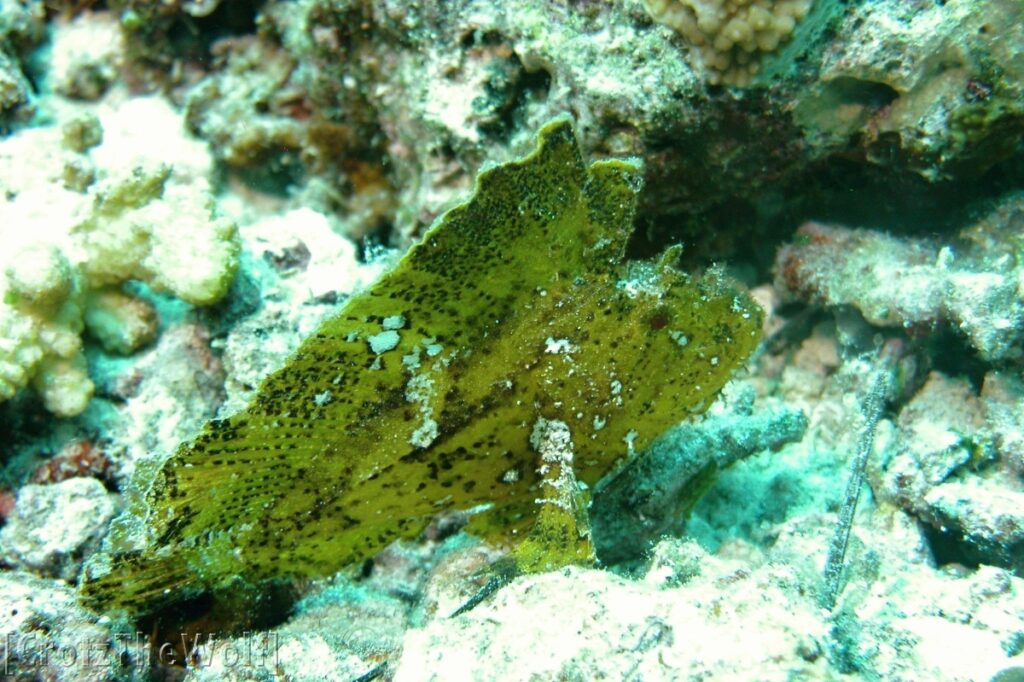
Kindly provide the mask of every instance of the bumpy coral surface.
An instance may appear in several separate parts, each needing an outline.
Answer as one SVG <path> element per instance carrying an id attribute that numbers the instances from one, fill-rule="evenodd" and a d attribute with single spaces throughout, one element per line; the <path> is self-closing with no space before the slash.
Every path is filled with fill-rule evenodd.
<path id="1" fill-rule="evenodd" d="M 646 0 L 646 7 L 657 21 L 678 31 L 684 39 L 700 51 L 710 82 L 746 86 L 758 71 L 760 55 L 774 51 L 792 35 L 798 21 L 804 18 L 810 9 L 813 0 Z"/>
<path id="2" fill-rule="evenodd" d="M 14 512 L 0 532 L 0 551 L 17 566 L 74 581 L 81 566 L 81 558 L 90 545 L 97 543 L 114 511 L 114 499 L 94 477 L 77 477 L 49 485 L 27 485 L 19 491 Z"/>
<path id="3" fill-rule="evenodd" d="M 45 10 L 42 2 L 38 0 L 0 0 L 0 134 L 4 133 L 11 124 L 27 122 L 36 111 L 36 99 L 33 86 L 25 72 L 25 62 L 30 48 L 43 39 Z"/>
<path id="4" fill-rule="evenodd" d="M 948 2 L 863 2 L 850 7 L 836 29 L 848 39 L 831 43 L 822 53 L 819 77 L 795 98 L 795 120 L 818 142 L 843 138 L 859 131 L 857 142 L 871 163 L 886 166 L 902 162 L 933 182 L 965 170 L 986 169 L 1012 156 L 1022 140 L 1024 59 L 1020 58 L 1024 35 L 1024 6 L 1016 0 L 959 0 Z"/>
<path id="5" fill-rule="evenodd" d="M 82 350 L 81 334 L 86 327 L 109 351 L 128 354 L 153 339 L 156 332 L 156 317 L 148 304 L 119 290 L 126 281 L 140 281 L 198 306 L 213 303 L 226 293 L 237 267 L 238 247 L 235 224 L 214 213 L 209 159 L 201 143 L 183 136 L 181 118 L 159 99 L 140 99 L 64 115 L 61 126 L 27 129 L 0 143 L 0 216 L 0 237 L 5 247 L 0 257 L 0 401 L 32 382 L 51 412 L 64 417 L 83 412 L 93 392 Z"/>

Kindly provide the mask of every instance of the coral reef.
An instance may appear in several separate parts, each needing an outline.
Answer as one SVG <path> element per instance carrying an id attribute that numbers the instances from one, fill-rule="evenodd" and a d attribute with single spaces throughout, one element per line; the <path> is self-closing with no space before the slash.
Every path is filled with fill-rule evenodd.
<path id="1" fill-rule="evenodd" d="M 119 655 L 123 647 L 118 646 L 109 623 L 102 622 L 93 614 L 81 608 L 72 588 L 19 571 L 0 571 L 0 611 L 4 614 L 5 636 L 0 643 L 0 654 L 5 662 L 4 675 L 12 679 L 58 679 L 73 682 L 103 682 L 117 677 L 124 668 Z"/>
<path id="2" fill-rule="evenodd" d="M 1021 96 L 1024 79 L 1024 61 L 1020 56 L 1024 10 L 1016 0 L 961 1 L 942 3 L 873 2 L 856 4 L 843 17 L 836 31 L 850 39 L 832 42 L 823 53 L 817 80 L 795 99 L 795 119 L 816 142 L 859 135 L 858 145 L 869 162 L 887 166 L 901 163 L 935 182 L 955 172 L 961 177 L 990 168 L 1016 153 L 1024 133 L 1024 107 Z"/>
<path id="3" fill-rule="evenodd" d="M 1005 379 L 996 374 L 985 377 L 986 388 L 980 397 L 965 379 L 953 379 L 933 371 L 921 388 L 899 413 L 887 452 L 870 469 L 872 486 L 880 499 L 897 504 L 930 526 L 942 551 L 957 553 L 963 561 L 1006 567 L 1021 573 L 1024 569 L 1024 488 L 1013 470 L 1014 449 L 996 445 L 996 432 L 1007 427 L 1005 420 L 1000 426 L 997 415 L 1015 407 L 999 397 L 1006 394 Z"/>
<path id="4" fill-rule="evenodd" d="M 113 499 L 100 482 L 90 477 L 77 477 L 49 485 L 26 485 L 18 492 L 15 508 L 0 532 L 0 550 L 8 561 L 19 567 L 74 582 L 81 567 L 82 558 L 99 540 L 115 510 Z"/>
<path id="5" fill-rule="evenodd" d="M 190 668 L 185 682 L 221 681 L 239 682 L 272 666 L 280 673 L 300 679 L 357 679 L 380 666 L 379 662 L 399 654 L 407 628 L 438 609 L 428 606 L 437 599 L 436 590 L 451 591 L 452 584 L 465 584 L 463 577 L 469 568 L 465 557 L 490 558 L 478 545 L 467 545 L 465 536 L 451 536 L 446 539 L 414 544 L 396 543 L 375 558 L 371 575 L 359 580 L 340 575 L 316 585 L 293 608 L 294 616 L 280 626 L 256 635 L 255 648 L 247 636 L 213 642 L 202 665 Z M 242 650 L 253 648 L 266 659 L 241 669 L 232 665 L 223 652 L 231 647 Z M 484 564 L 479 561 L 474 566 L 480 569 Z"/>
<path id="6" fill-rule="evenodd" d="M 216 158 L 241 180 L 325 212 L 339 212 L 355 238 L 390 230 L 405 247 L 466 190 L 483 162 L 506 160 L 529 147 L 529 131 L 563 111 L 573 111 L 586 154 L 636 154 L 649 160 L 642 210 L 651 214 L 655 236 L 670 232 L 693 243 L 692 254 L 727 255 L 747 245 L 734 229 L 707 230 L 743 222 L 752 233 L 789 228 L 789 211 L 779 212 L 781 195 L 835 212 L 907 210 L 910 200 L 933 205 L 941 217 L 949 195 L 936 185 L 957 172 L 973 193 L 987 193 L 982 174 L 1011 157 L 1020 142 L 1024 119 L 1019 114 L 1018 9 L 1014 1 L 925 3 L 920 12 L 900 0 L 855 5 L 821 0 L 797 27 L 798 37 L 774 50 L 751 93 L 708 91 L 705 70 L 692 64 L 691 48 L 670 29 L 654 25 L 640 1 L 574 4 L 534 0 L 515 10 L 483 0 L 459 0 L 447 3 L 269 2 L 259 6 L 255 32 L 229 16 L 231 2 L 195 17 L 187 3 L 115 2 L 125 34 L 129 64 L 172 84 L 186 105 L 190 129 L 212 142 Z M 807 2 L 665 4 L 673 17 L 700 14 L 709 25 L 745 24 L 742 18 L 766 12 L 782 25 Z M 844 186 L 874 188 L 881 200 L 850 208 Z M 755 51 L 741 71 L 762 61 Z M 730 47 L 728 55 L 748 55 L 744 48 Z M 841 170 L 821 174 L 828 163 Z"/>
<path id="7" fill-rule="evenodd" d="M 177 134 L 168 141 L 150 138 L 151 125 L 167 133 L 181 128 L 181 119 L 160 99 L 138 99 L 90 113 L 69 116 L 62 126 L 27 129 L 0 143 L 4 219 L 0 233 L 6 247 L 0 264 L 5 275 L 0 283 L 0 401 L 31 382 L 50 411 L 63 417 L 82 413 L 93 393 L 80 336 L 86 328 L 110 352 L 129 353 L 152 341 L 157 331 L 155 313 L 144 301 L 120 289 L 126 281 L 140 281 L 195 305 L 211 305 L 227 292 L 237 267 L 238 247 L 235 224 L 215 215 L 209 179 L 209 160 L 201 144 Z M 26 153 L 36 160 L 29 173 L 22 165 Z"/>
<path id="8" fill-rule="evenodd" d="M 699 50 L 710 82 L 741 86 L 750 84 L 760 65 L 758 59 L 761 53 L 771 53 L 790 37 L 797 23 L 806 16 L 812 5 L 812 0 L 646 0 L 645 5 L 655 20 L 679 32 L 687 42 Z"/>
<path id="9" fill-rule="evenodd" d="M 4 673 L 15 679 L 362 679 L 873 679 L 1002 682 L 1024 679 L 1024 59 L 1024 7 L 1019 0 L 521 0 L 264 0 L 0 0 L 0 604 Z M 578 151 L 558 124 L 545 130 L 559 169 L 529 176 L 537 128 L 568 113 Z M 765 313 L 722 289 L 735 277 Z"/>
<path id="10" fill-rule="evenodd" d="M 111 473 L 111 461 L 108 454 L 94 443 L 84 439 L 72 441 L 36 469 L 30 477 L 30 483 L 47 484 L 58 483 L 75 477 L 91 477 L 102 480 L 108 479 Z"/>
<path id="11" fill-rule="evenodd" d="M 36 113 L 36 98 L 31 84 L 25 72 L 25 62 L 31 50 L 44 36 L 44 8 L 42 0 L 1 0 L 0 5 L 0 136 L 17 123 L 24 123 Z"/>
<path id="12" fill-rule="evenodd" d="M 408 240 L 427 226 L 468 185 L 483 159 L 505 159 L 528 143 L 524 132 L 565 109 L 576 113 L 584 151 L 601 154 L 634 153 L 658 161 L 648 166 L 645 208 L 700 244 L 707 243 L 705 222 L 755 221 L 765 227 L 777 221 L 778 192 L 850 211 L 844 194 L 833 191 L 833 183 L 868 183 L 886 199 L 869 208 L 901 207 L 909 191 L 940 204 L 945 195 L 933 186 L 954 170 L 974 180 L 1018 147 L 1023 123 L 1017 114 L 1016 7 L 1013 2 L 929 4 L 927 21 L 912 21 L 905 2 L 870 3 L 845 10 L 842 4 L 819 2 L 825 15 L 802 42 L 778 57 L 785 68 L 765 82 L 769 96 L 709 95 L 680 41 L 667 30 L 651 30 L 639 3 L 610 3 L 567 8 L 557 3 L 533 2 L 524 11 L 508 12 L 497 4 L 465 1 L 434 7 L 413 3 L 369 7 L 311 2 L 301 7 L 267 5 L 263 15 L 266 31 L 255 40 L 225 47 L 240 67 L 256 58 L 274 65 L 275 90 L 230 66 L 197 86 L 191 108 L 203 134 L 217 140 L 246 140 L 243 158 L 277 159 L 302 166 L 310 187 L 339 176 L 339 159 L 384 157 L 390 169 L 384 185 L 398 188 L 398 202 L 384 202 L 397 234 Z M 891 73 L 914 72 L 913 88 L 866 75 L 877 63 L 898 63 Z M 962 68 L 931 68 L 926 55 L 953 52 Z M 822 177 L 822 162 L 853 161 L 845 177 Z M 924 111 L 940 81 L 951 93 L 941 110 Z M 352 184 L 333 201 L 348 204 L 362 192 Z M 707 248 L 734 249 L 725 230 Z M 964 144 L 965 126 L 942 126 L 949 119 L 975 121 Z M 313 142 L 333 130 L 334 151 Z M 959 30 L 966 12 L 978 30 L 968 34 Z M 300 145 L 283 149 L 276 141 L 278 133 Z M 261 121 L 246 135 L 237 120 Z M 770 146 L 754 131 L 766 131 Z M 816 71 L 827 71 L 819 84 Z"/>
<path id="13" fill-rule="evenodd" d="M 118 77 L 125 51 L 119 21 L 115 15 L 105 12 L 81 14 L 70 20 L 51 23 L 53 49 L 50 54 L 47 86 L 57 93 L 70 98 L 91 101 L 99 99 L 108 90 Z"/>
<path id="14" fill-rule="evenodd" d="M 946 244 L 924 239 L 900 238 L 881 232 L 807 223 L 798 230 L 794 244 L 779 250 L 776 260 L 776 284 L 782 291 L 805 300 L 832 305 L 854 305 L 871 324 L 907 328 L 922 334 L 944 322 L 961 331 L 983 359 L 994 360 L 1020 356 L 1020 341 L 1024 325 L 1024 252 L 1019 235 L 1024 227 L 1024 196 L 1015 193 L 1006 197 L 987 215 Z"/>
<path id="15" fill-rule="evenodd" d="M 558 678 L 624 679 L 641 674 L 644 679 L 667 680 L 701 676 L 751 680 L 790 679 L 795 676 L 829 679 L 837 674 L 828 668 L 841 656 L 860 667 L 844 671 L 890 679 L 922 670 L 940 679 L 985 679 L 1021 661 L 1012 642 L 1022 632 L 1018 616 L 1024 606 L 1024 582 L 1004 571 L 989 568 L 972 576 L 934 574 L 922 565 L 920 554 L 909 559 L 904 537 L 890 544 L 873 543 L 875 551 L 883 554 L 886 567 L 864 585 L 857 616 L 851 612 L 837 623 L 829 623 L 805 596 L 813 587 L 813 556 L 818 555 L 822 528 L 805 518 L 792 521 L 780 533 L 777 547 L 751 565 L 750 558 L 711 556 L 694 543 L 666 540 L 656 546 L 650 567 L 640 581 L 625 580 L 609 573 L 578 569 L 521 578 L 494 599 L 459 619 L 437 619 L 407 634 L 394 680 L 447 679 L 454 668 L 471 678 L 504 679 Z M 914 576 L 912 588 L 893 575 L 897 568 Z M 834 648 L 839 628 L 845 629 L 847 651 Z M 908 612 L 895 614 L 890 602 L 897 596 Z M 968 663 L 958 642 L 970 642 L 973 655 Z M 737 630 L 745 633 L 738 647 Z"/>
<path id="16" fill-rule="evenodd" d="M 486 674 L 492 679 L 568 678 L 585 679 L 623 679 L 634 675 L 653 680 L 683 679 L 701 675 L 744 678 L 744 671 L 756 669 L 760 679 L 784 679 L 787 674 L 815 675 L 826 666 L 820 651 L 827 629 L 812 608 L 791 599 L 800 581 L 789 568 L 769 565 L 748 573 L 737 563 L 727 568 L 692 544 L 677 551 L 678 562 L 702 567 L 681 586 L 663 586 L 664 571 L 676 568 L 667 560 L 649 573 L 649 582 L 628 581 L 612 574 L 573 568 L 516 581 L 490 603 L 456 620 L 433 620 L 424 630 L 411 630 L 404 640 L 403 655 L 394 680 L 444 679 L 444 670 L 459 669 L 469 677 Z M 764 634 L 738 648 L 732 635 L 735 617 Z M 731 579 L 729 594 L 713 598 L 707 596 L 716 579 Z M 500 625 L 511 620 L 532 623 L 529 633 Z M 794 662 L 794 647 L 805 660 Z M 582 583 L 589 585 L 585 591 L 572 587 Z"/>
<path id="17" fill-rule="evenodd" d="M 18 63 L 10 56 L 0 49 L 0 133 L 9 125 L 11 120 L 27 120 L 34 112 L 32 105 L 33 99 L 29 82 L 22 72 Z"/>

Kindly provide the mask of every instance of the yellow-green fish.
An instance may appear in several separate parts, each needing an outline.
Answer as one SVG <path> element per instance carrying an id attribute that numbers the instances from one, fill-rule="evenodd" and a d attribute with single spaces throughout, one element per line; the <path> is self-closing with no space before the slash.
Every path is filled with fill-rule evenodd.
<path id="1" fill-rule="evenodd" d="M 710 275 L 696 281 L 674 269 L 675 247 L 655 263 L 623 261 L 642 178 L 637 161 L 612 159 L 584 165 L 569 121 L 560 118 L 541 129 L 537 148 L 528 157 L 480 172 L 472 199 L 444 214 L 388 274 L 346 303 L 339 315 L 323 324 L 282 368 L 267 378 L 246 410 L 211 423 L 137 484 L 140 495 L 114 527 L 102 552 L 89 562 L 81 586 L 86 599 L 98 608 L 141 613 L 196 593 L 289 578 L 326 576 L 375 554 L 395 539 L 415 537 L 438 511 L 476 509 L 467 530 L 487 540 L 511 543 L 518 570 L 537 571 L 591 558 L 586 521 L 587 490 L 624 458 L 641 451 L 666 428 L 706 406 L 760 339 L 759 307 Z"/>

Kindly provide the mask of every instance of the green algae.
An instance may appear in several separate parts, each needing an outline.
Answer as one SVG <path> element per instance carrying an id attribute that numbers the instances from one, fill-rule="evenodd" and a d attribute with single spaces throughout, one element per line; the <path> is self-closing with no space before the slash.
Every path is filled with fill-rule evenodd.
<path id="1" fill-rule="evenodd" d="M 469 530 L 489 541 L 512 544 L 516 571 L 537 571 L 590 560 L 586 491 L 626 457 L 642 450 L 667 428 L 706 406 L 759 340 L 761 311 L 747 298 L 729 290 L 714 273 L 695 280 L 672 267 L 680 250 L 670 248 L 657 263 L 628 263 L 623 259 L 641 183 L 639 164 L 625 159 L 584 164 L 568 120 L 559 119 L 542 128 L 537 149 L 526 158 L 481 172 L 473 198 L 443 215 L 401 262 L 307 339 L 284 367 L 266 379 L 248 408 L 229 418 L 210 422 L 194 441 L 184 444 L 140 485 L 142 497 L 113 528 L 104 550 L 86 568 L 82 592 L 96 608 L 140 613 L 199 592 L 282 579 L 325 576 L 376 553 L 395 539 L 415 537 L 435 514 L 446 509 L 475 509 Z"/>

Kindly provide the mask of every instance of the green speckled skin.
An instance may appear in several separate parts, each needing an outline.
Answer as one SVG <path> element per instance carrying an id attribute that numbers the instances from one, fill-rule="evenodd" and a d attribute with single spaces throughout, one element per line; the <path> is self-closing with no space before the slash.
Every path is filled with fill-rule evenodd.
<path id="1" fill-rule="evenodd" d="M 89 565 L 82 591 L 99 608 L 143 612 L 162 601 L 228 585 L 237 576 L 256 585 L 270 579 L 325 575 L 375 554 L 394 539 L 415 537 L 438 511 L 491 505 L 473 518 L 469 530 L 496 542 L 528 537 L 541 509 L 541 461 L 529 437 L 539 417 L 569 425 L 573 453 L 571 479 L 592 485 L 632 450 L 640 451 L 665 429 L 707 404 L 760 339 L 760 309 L 710 277 L 695 282 L 670 266 L 677 249 L 647 268 L 642 282 L 624 283 L 624 251 L 641 182 L 637 164 L 619 159 L 584 165 L 569 122 L 560 118 L 541 129 L 538 148 L 526 158 L 481 172 L 473 198 L 445 214 L 389 274 L 349 301 L 341 313 L 305 341 L 292 359 L 263 383 L 249 408 L 228 419 L 211 422 L 193 442 L 182 445 L 156 475 L 145 497 L 150 512 L 139 525 L 149 542 L 143 549 L 111 550 Z M 563 548 L 543 542 L 544 566 L 584 559 L 570 532 Z M 558 537 L 551 523 L 585 523 L 585 518 L 541 524 L 547 537 Z M 116 535 L 133 524 L 120 523 L 108 546 L 125 546 Z"/>

